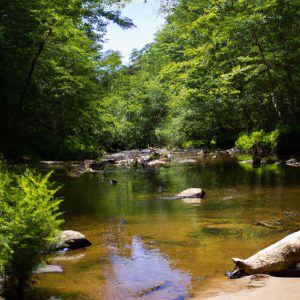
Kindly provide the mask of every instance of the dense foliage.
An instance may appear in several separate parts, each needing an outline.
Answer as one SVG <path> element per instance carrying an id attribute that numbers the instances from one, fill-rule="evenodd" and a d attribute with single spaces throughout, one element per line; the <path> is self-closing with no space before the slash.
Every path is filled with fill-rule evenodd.
<path id="1" fill-rule="evenodd" d="M 0 241 L 1 245 L 0 250 L 0 278 L 6 278 L 6 289 L 10 291 L 17 291 L 21 292 L 26 282 L 30 277 L 34 268 L 41 260 L 42 251 L 47 250 L 47 246 L 55 236 L 61 223 L 59 209 L 60 200 L 54 197 L 58 189 L 49 182 L 50 173 L 45 176 L 36 174 L 29 170 L 26 170 L 18 175 L 7 171 L 5 166 L 1 164 L 0 171 Z"/>
<path id="2" fill-rule="evenodd" d="M 105 63 L 105 54 L 101 54 L 101 50 L 106 26 L 109 20 L 114 22 L 125 28 L 132 26 L 131 20 L 121 17 L 119 10 L 108 10 L 109 3 L 116 3 L 120 1 L 90 0 L 92 1 L 80 0 L 49 1 L 41 0 L 34 1 L 28 0 L 3 0 L 0 4 L 0 63 L 1 67 L 0 80 L 0 108 L 1 112 L 0 125 L 0 149 L 8 156 L 32 155 L 36 154 L 43 157 L 61 157 L 68 158 L 83 155 L 92 155 L 105 137 L 104 129 L 105 121 L 102 117 L 102 96 L 103 90 L 100 79 L 109 62 Z"/>
<path id="3" fill-rule="evenodd" d="M 199 147 L 205 145 L 232 146 L 240 134 L 264 130 L 267 134 L 278 129 L 278 151 L 299 151 L 300 147 L 300 131 L 299 127 L 300 113 L 299 90 L 300 86 L 299 43 L 299 25 L 300 3 L 295 0 L 256 0 L 252 1 L 212 0 L 207 1 L 189 0 L 162 0 L 162 10 L 166 15 L 166 24 L 157 34 L 155 41 L 141 50 L 132 52 L 131 64 L 123 66 L 118 52 L 103 53 L 101 49 L 108 19 L 125 28 L 133 26 L 131 21 L 121 16 L 119 11 L 109 6 L 122 1 L 91 0 L 44 1 L 2 0 L 0 6 L 0 62 L 2 69 L 0 76 L 1 109 L 0 130 L 0 150 L 9 156 L 34 155 L 45 158 L 78 158 L 97 156 L 101 149 L 110 150 L 161 145 L 187 147 Z"/>
<path id="4" fill-rule="evenodd" d="M 145 146 L 159 143 L 178 146 L 190 145 L 197 147 L 214 143 L 224 147 L 232 145 L 241 132 L 264 131 L 269 132 L 278 129 L 286 151 L 292 147 L 291 137 L 299 138 L 300 103 L 299 99 L 300 67 L 298 62 L 299 54 L 299 2 L 291 0 L 285 1 L 274 0 L 254 1 L 242 1 L 217 0 L 209 1 L 182 0 L 169 2 L 167 21 L 164 27 L 157 35 L 155 42 L 144 49 L 139 53 L 135 53 L 132 64 L 127 68 L 120 70 L 117 79 L 111 82 L 111 92 L 108 96 L 119 109 L 114 109 L 117 140 L 125 140 L 127 145 L 132 145 L 132 136 L 139 137 L 134 146 Z"/>

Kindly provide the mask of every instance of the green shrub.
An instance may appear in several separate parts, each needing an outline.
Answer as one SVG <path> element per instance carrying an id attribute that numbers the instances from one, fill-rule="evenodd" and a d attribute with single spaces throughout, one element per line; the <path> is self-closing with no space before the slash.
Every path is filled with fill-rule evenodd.
<path id="1" fill-rule="evenodd" d="M 269 133 L 264 132 L 263 130 L 257 131 L 255 131 L 250 134 L 244 134 L 239 137 L 236 142 L 236 147 L 240 149 L 248 150 L 252 150 L 256 148 L 264 152 L 274 151 L 276 149 L 278 141 L 279 135 L 279 130 L 277 129 Z"/>
<path id="2" fill-rule="evenodd" d="M 44 176 L 27 169 L 19 175 L 6 171 L 7 167 L 2 163 L 0 166 L 0 241 L 1 245 L 0 252 L 0 277 L 6 278 L 5 287 L 6 291 L 15 291 L 21 293 L 33 270 L 42 260 L 42 252 L 47 250 L 47 246 L 54 238 L 57 235 L 59 227 L 62 222 L 60 218 L 59 205 L 61 201 L 55 197 L 58 188 L 51 183 L 49 179 L 51 172 Z"/>
<path id="3" fill-rule="evenodd" d="M 188 140 L 182 143 L 182 148 L 185 149 L 194 149 L 201 148 L 201 147 L 209 145 L 209 142 L 202 140 Z"/>

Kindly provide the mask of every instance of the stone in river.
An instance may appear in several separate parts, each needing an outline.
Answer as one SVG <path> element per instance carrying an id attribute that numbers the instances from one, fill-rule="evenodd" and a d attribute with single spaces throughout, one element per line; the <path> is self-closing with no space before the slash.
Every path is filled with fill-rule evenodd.
<path id="1" fill-rule="evenodd" d="M 67 230 L 63 231 L 57 236 L 56 241 L 57 241 L 56 246 L 56 250 L 59 250 L 64 248 L 75 249 L 87 247 L 91 245 L 92 244 L 89 240 L 88 241 L 84 235 L 77 231 L 70 230 Z"/>
<path id="2" fill-rule="evenodd" d="M 177 197 L 188 198 L 204 198 L 205 194 L 205 192 L 200 188 L 189 188 L 176 195 Z"/>

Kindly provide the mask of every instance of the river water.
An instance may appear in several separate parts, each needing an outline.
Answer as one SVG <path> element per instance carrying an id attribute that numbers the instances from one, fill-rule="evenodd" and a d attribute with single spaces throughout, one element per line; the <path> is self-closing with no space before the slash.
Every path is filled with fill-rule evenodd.
<path id="1" fill-rule="evenodd" d="M 299 230 L 300 224 L 300 169 L 281 165 L 266 165 L 254 170 L 250 164 L 239 163 L 234 159 L 210 159 L 196 163 L 173 163 L 170 168 L 146 169 L 112 169 L 75 178 L 60 176 L 56 178 L 63 186 L 61 193 L 64 198 L 62 207 L 66 221 L 64 228 L 81 231 L 93 244 L 90 248 L 58 254 L 54 257 L 52 263 L 59 264 L 65 269 L 63 274 L 44 274 L 36 276 L 34 285 L 27 293 L 27 299 L 103 299 L 107 300 L 124 299 L 188 299 L 196 295 L 205 298 L 217 292 L 222 285 L 230 281 L 224 276 L 224 272 L 233 268 L 231 257 L 245 258 L 273 242 L 294 231 Z M 208 196 L 199 203 L 190 204 L 180 200 L 161 200 L 160 196 L 172 196 L 189 187 L 202 187 Z M 117 179 L 119 184 L 111 185 L 108 181 L 113 178 Z M 258 221 L 269 226 L 260 226 Z"/>

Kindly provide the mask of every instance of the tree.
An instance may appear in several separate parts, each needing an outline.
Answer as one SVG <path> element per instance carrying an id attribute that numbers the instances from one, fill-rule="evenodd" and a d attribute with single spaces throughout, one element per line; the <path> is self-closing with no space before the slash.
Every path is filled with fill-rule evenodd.
<path id="1" fill-rule="evenodd" d="M 0 59 L 2 70 L 0 78 L 1 101 L 0 106 L 3 116 L 0 122 L 0 132 L 2 137 L 0 147 L 7 155 L 36 154 L 43 156 L 51 156 L 58 145 L 62 145 L 57 156 L 71 156 L 79 152 L 92 152 L 99 144 L 99 139 L 91 144 L 91 140 L 101 131 L 102 121 L 97 112 L 101 106 L 101 99 L 102 89 L 99 79 L 101 72 L 101 49 L 102 41 L 108 21 L 114 21 L 125 29 L 133 26 L 132 21 L 121 16 L 119 10 L 107 10 L 107 3 L 119 3 L 120 1 L 105 1 L 99 0 L 87 1 L 83 0 L 55 1 L 11 1 L 3 0 L 0 6 L 0 44 L 1 48 Z M 87 131 L 89 137 L 86 142 Z"/>

